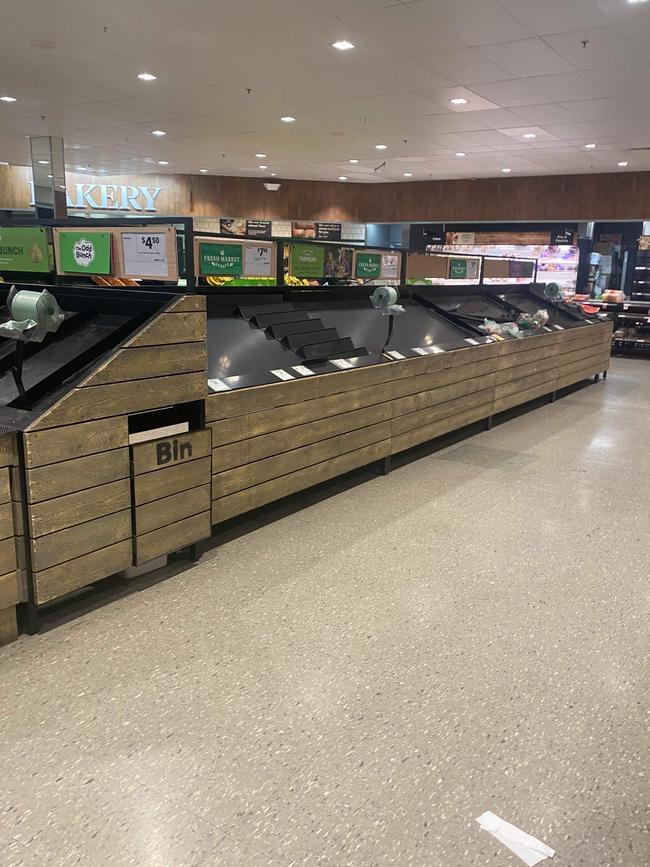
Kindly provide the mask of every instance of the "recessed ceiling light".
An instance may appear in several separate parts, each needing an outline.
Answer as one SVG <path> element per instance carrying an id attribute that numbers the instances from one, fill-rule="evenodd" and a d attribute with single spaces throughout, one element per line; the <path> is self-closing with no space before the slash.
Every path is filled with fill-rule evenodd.
<path id="1" fill-rule="evenodd" d="M 164 160 L 159 160 L 158 163 L 160 165 L 168 165 L 169 163 L 168 161 Z"/>
<path id="2" fill-rule="evenodd" d="M 283 122 L 288 123 L 292 123 L 296 121 L 296 118 L 292 116 L 283 116 L 279 119 Z"/>
<path id="3" fill-rule="evenodd" d="M 349 162 L 351 164 L 359 164 L 359 160 L 357 159 L 350 159 Z"/>
<path id="4" fill-rule="evenodd" d="M 207 173 L 208 171 L 208 169 L 206 168 L 201 168 L 198 170 L 202 173 Z"/>
<path id="5" fill-rule="evenodd" d="M 595 149 L 597 145 L 595 144 L 597 143 L 589 143 L 584 145 L 585 149 Z"/>
<path id="6" fill-rule="evenodd" d="M 412 173 L 410 172 L 404 172 L 403 175 L 405 177 L 412 177 Z"/>
<path id="7" fill-rule="evenodd" d="M 263 159 L 267 157 L 267 154 L 265 153 L 256 153 L 255 156 L 255 158 L 259 159 Z"/>
<path id="8" fill-rule="evenodd" d="M 522 134 L 524 135 L 521 136 L 526 139 L 534 139 L 538 136 L 534 133 L 530 132 Z"/>
<path id="9" fill-rule="evenodd" d="M 347 176 L 340 176 L 338 177 L 339 181 L 346 181 L 348 179 Z"/>
<path id="10" fill-rule="evenodd" d="M 162 130 L 157 129 L 152 131 L 153 135 L 161 137 L 166 135 L 166 132 Z"/>
<path id="11" fill-rule="evenodd" d="M 268 168 L 268 165 L 265 165 L 263 164 L 258 166 L 259 169 L 264 170 Z"/>
<path id="12" fill-rule="evenodd" d="M 333 43 L 332 42 L 332 46 L 341 51 L 350 50 L 356 46 L 348 40 L 340 40 Z"/>
<path id="13" fill-rule="evenodd" d="M 6 102 L 12 103 L 17 101 L 17 99 L 13 97 L 4 95 L 6 96 L 0 96 L 0 100 Z"/>
<path id="14" fill-rule="evenodd" d="M 456 97 L 450 99 L 449 102 L 454 105 L 464 105 L 468 104 L 469 100 L 463 97 Z"/>
<path id="15" fill-rule="evenodd" d="M 388 146 L 384 144 L 377 144 L 376 146 L 375 144 L 375 149 L 380 150 L 384 150 L 388 148 Z"/>
<path id="16" fill-rule="evenodd" d="M 154 75 L 149 73 L 144 72 L 137 75 L 137 76 L 140 80 L 147 81 L 153 81 L 157 79 L 157 76 Z"/>
<path id="17" fill-rule="evenodd" d="M 618 164 L 619 167 L 627 167 L 629 164 L 629 162 L 627 161 L 619 161 Z"/>
<path id="18" fill-rule="evenodd" d="M 48 165 L 50 164 L 48 160 L 38 160 L 38 163 L 42 165 Z"/>
<path id="19" fill-rule="evenodd" d="M 466 157 L 467 154 L 464 152 L 457 152 L 455 157 L 462 158 Z"/>
<path id="20" fill-rule="evenodd" d="M 509 168 L 503 168 L 502 167 L 501 172 L 506 174 L 511 173 L 511 169 Z"/>

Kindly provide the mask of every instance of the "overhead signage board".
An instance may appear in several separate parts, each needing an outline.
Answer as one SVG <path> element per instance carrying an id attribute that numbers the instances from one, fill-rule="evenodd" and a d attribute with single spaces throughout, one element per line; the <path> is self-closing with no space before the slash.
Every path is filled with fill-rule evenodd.
<path id="1" fill-rule="evenodd" d="M 199 262 L 200 274 L 206 275 L 239 276 L 243 275 L 243 246 L 239 244 L 207 242 L 200 242 L 199 247 Z"/>
<path id="2" fill-rule="evenodd" d="M 58 266 L 61 273 L 68 273 L 106 275 L 111 273 L 111 232 L 58 231 Z"/>
<path id="3" fill-rule="evenodd" d="M 28 228 L 0 228 L 0 271 L 33 272 L 45 273 L 51 271 L 51 265 L 48 244 L 48 239 L 43 227 L 30 227 Z"/>
<path id="4" fill-rule="evenodd" d="M 450 259 L 449 275 L 450 279 L 467 279 L 468 275 L 468 260 L 464 259 Z"/>
<path id="5" fill-rule="evenodd" d="M 355 277 L 365 279 L 375 279 L 381 277 L 382 257 L 381 253 L 365 253 L 357 252 L 355 259 Z"/>
<path id="6" fill-rule="evenodd" d="M 474 232 L 446 232 L 446 245 L 475 245 L 476 236 Z"/>
<path id="7" fill-rule="evenodd" d="M 74 183 L 67 186 L 66 198 L 67 208 L 74 210 L 114 210 L 153 213 L 157 211 L 156 200 L 162 191 L 162 187 L 137 186 L 129 184 L 110 184 Z M 30 206 L 34 206 L 34 185 L 32 180 L 28 181 L 30 192 Z"/>
<path id="8" fill-rule="evenodd" d="M 323 247 L 312 245 L 293 244 L 291 248 L 290 259 L 290 272 L 293 276 L 305 279 L 318 279 L 323 278 L 324 274 L 325 260 L 325 251 Z"/>
<path id="9" fill-rule="evenodd" d="M 121 235 L 124 273 L 128 275 L 166 279 L 169 275 L 169 266 L 167 256 L 167 232 L 138 232 L 136 233 L 125 233 Z"/>
<path id="10" fill-rule="evenodd" d="M 550 246 L 564 245 L 571 246 L 574 242 L 574 229 L 571 227 L 564 227 L 557 230 L 552 230 L 550 237 Z"/>
<path id="11" fill-rule="evenodd" d="M 248 238 L 259 239 L 271 239 L 272 235 L 272 221 L 268 220 L 246 220 L 246 233 Z"/>
<path id="12" fill-rule="evenodd" d="M 318 222 L 316 225 L 316 236 L 319 241 L 340 241 L 341 239 L 342 227 L 340 223 L 324 222 L 325 223 Z"/>

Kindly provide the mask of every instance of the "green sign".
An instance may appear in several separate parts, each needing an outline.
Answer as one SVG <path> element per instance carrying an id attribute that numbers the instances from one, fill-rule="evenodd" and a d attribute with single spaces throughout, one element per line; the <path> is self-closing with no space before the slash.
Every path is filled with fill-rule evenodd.
<path id="1" fill-rule="evenodd" d="M 324 267 L 325 251 L 323 247 L 306 245 L 294 244 L 291 249 L 290 270 L 291 275 L 295 277 L 309 279 L 319 279 L 324 277 Z"/>
<path id="2" fill-rule="evenodd" d="M 241 244 L 212 243 L 203 243 L 199 244 L 200 274 L 205 275 L 232 276 L 239 276 L 243 274 L 243 249 Z"/>
<path id="3" fill-rule="evenodd" d="M 450 264 L 450 279 L 467 279 L 467 259 L 451 259 Z"/>
<path id="4" fill-rule="evenodd" d="M 59 268 L 61 272 L 73 273 L 107 275 L 111 274 L 111 234 L 107 232 L 61 231 L 59 235 Z"/>
<path id="5" fill-rule="evenodd" d="M 357 253 L 356 257 L 355 276 L 359 278 L 379 278 L 381 275 L 381 254 L 369 253 Z"/>
<path id="6" fill-rule="evenodd" d="M 32 227 L 30 228 L 0 228 L 0 271 L 47 272 L 51 270 L 51 266 L 47 238 L 45 231 L 42 227 Z"/>

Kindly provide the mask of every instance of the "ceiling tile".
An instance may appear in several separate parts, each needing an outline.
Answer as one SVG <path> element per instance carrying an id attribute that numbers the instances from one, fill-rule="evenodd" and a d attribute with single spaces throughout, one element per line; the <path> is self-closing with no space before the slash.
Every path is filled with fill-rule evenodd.
<path id="1" fill-rule="evenodd" d="M 517 77 L 522 77 L 561 73 L 570 71 L 574 68 L 541 39 L 536 38 L 484 46 L 479 49 L 480 53 Z"/>
<path id="2" fill-rule="evenodd" d="M 607 27 L 596 30 L 586 30 L 549 36 L 545 40 L 547 44 L 570 63 L 575 68 L 584 70 L 607 69 L 612 67 L 630 65 L 634 60 L 635 48 L 617 27 Z"/>
<path id="3" fill-rule="evenodd" d="M 501 0 L 501 4 L 540 36 L 607 25 L 612 23 L 613 19 L 606 9 L 621 8 L 622 3 L 594 0 L 535 0 Z"/>
<path id="4" fill-rule="evenodd" d="M 429 29 L 451 34 L 467 46 L 475 46 L 520 39 L 533 35 L 532 31 L 521 21 L 509 12 L 496 0 L 454 0 L 454 2 L 443 4 L 434 0 L 416 0 L 408 4 L 410 8 L 421 14 L 423 19 L 427 21 Z M 447 44 L 447 48 L 456 47 Z"/>

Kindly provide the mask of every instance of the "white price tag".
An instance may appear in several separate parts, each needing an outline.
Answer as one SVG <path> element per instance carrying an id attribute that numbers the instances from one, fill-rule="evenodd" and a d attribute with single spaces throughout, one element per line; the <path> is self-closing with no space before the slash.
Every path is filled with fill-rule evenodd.
<path id="1" fill-rule="evenodd" d="M 282 369 L 276 369 L 270 371 L 274 376 L 283 381 L 293 380 L 295 378 L 286 371 Z"/>
<path id="2" fill-rule="evenodd" d="M 543 326 L 544 331 L 549 332 L 553 331 L 552 330 L 551 328 L 547 326 Z"/>
<path id="3" fill-rule="evenodd" d="M 419 355 L 424 356 L 428 354 L 427 350 L 421 347 L 415 347 L 417 348 L 413 348 L 413 351 Z"/>
<path id="4" fill-rule="evenodd" d="M 595 323 L 591 320 L 587 319 L 584 320 L 585 323 L 591 325 Z M 650 319 L 649 320 L 650 322 Z"/>
<path id="5" fill-rule="evenodd" d="M 442 348 L 436 345 L 434 345 L 427 347 L 428 354 L 440 354 L 446 352 Z"/>
<path id="6" fill-rule="evenodd" d="M 626 311 L 628 311 L 630 309 L 630 305 L 628 304 L 624 304 L 623 306 L 623 310 Z"/>
<path id="7" fill-rule="evenodd" d="M 309 376 L 314 375 L 314 371 L 303 365 L 299 365 L 297 366 L 293 366 L 292 369 L 293 370 L 302 376 Z"/>
<path id="8" fill-rule="evenodd" d="M 478 341 L 472 338 L 467 338 L 466 337 L 465 342 L 471 345 L 479 345 Z"/>
<path id="9" fill-rule="evenodd" d="M 270 277 L 272 274 L 272 247 L 268 246 L 250 246 L 246 245 L 244 249 L 244 275 L 252 277 Z"/>
<path id="10" fill-rule="evenodd" d="M 564 329 L 564 327 L 558 324 L 554 324 L 555 331 L 556 330 L 563 331 Z"/>
<path id="11" fill-rule="evenodd" d="M 139 233 L 122 234 L 122 247 L 124 263 L 124 270 L 127 275 L 167 278 L 169 274 L 166 245 L 167 233 L 157 233 L 151 232 Z"/>
<path id="12" fill-rule="evenodd" d="M 405 356 L 399 352 L 397 351 L 388 351 L 386 354 L 395 360 L 404 360 Z"/>
<path id="13" fill-rule="evenodd" d="M 344 359 L 336 359 L 331 362 L 341 369 L 350 369 L 354 366 L 348 361 Z"/>
<path id="14" fill-rule="evenodd" d="M 232 388 L 222 380 L 217 378 L 213 378 L 208 380 L 208 386 L 212 392 L 219 392 L 228 391 Z"/>

